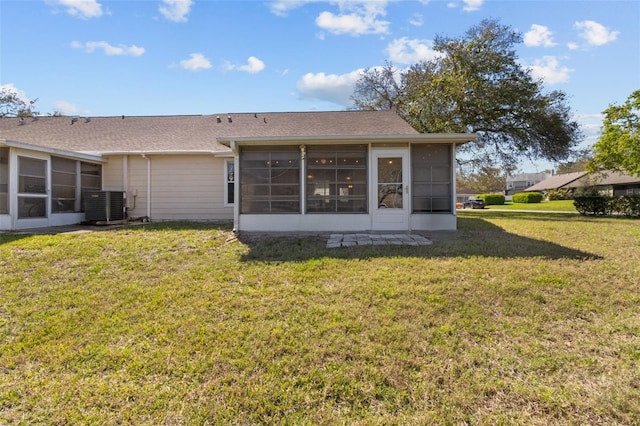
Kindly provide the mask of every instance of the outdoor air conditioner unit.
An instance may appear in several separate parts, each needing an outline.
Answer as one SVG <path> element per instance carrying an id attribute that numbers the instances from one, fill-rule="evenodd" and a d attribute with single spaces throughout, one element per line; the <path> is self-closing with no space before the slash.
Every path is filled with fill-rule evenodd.
<path id="1" fill-rule="evenodd" d="M 124 220 L 125 216 L 124 202 L 125 196 L 123 191 L 87 191 L 85 195 L 85 220 L 93 222 L 107 222 Z"/>

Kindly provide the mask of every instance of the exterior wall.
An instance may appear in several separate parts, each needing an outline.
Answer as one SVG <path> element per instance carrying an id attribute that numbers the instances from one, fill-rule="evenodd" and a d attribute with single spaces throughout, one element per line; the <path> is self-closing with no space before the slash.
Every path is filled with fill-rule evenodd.
<path id="1" fill-rule="evenodd" d="M 224 188 L 225 186 L 224 159 L 210 155 L 148 155 L 144 157 L 140 155 L 130 155 L 124 162 L 118 157 L 109 158 L 109 171 L 104 174 L 104 190 L 126 190 L 127 197 L 128 214 L 130 218 L 147 217 L 152 220 L 174 220 L 231 221 L 233 217 L 233 205 L 225 206 Z M 126 175 L 127 179 L 126 186 L 121 177 Z M 118 164 L 126 166 L 126 170 L 121 166 L 118 174 Z M 149 194 L 151 199 L 149 205 Z"/>

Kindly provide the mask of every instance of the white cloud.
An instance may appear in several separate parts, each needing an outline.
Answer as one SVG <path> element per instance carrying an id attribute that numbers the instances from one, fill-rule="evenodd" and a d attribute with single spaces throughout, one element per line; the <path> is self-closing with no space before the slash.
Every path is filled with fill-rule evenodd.
<path id="1" fill-rule="evenodd" d="M 190 53 L 190 59 L 180 61 L 180 66 L 184 69 L 192 71 L 197 71 L 205 69 L 210 69 L 212 66 L 209 60 L 203 55 L 199 53 Z"/>
<path id="2" fill-rule="evenodd" d="M 548 27 L 542 25 L 532 24 L 530 30 L 524 34 L 524 42 L 526 46 L 533 47 L 542 46 L 547 47 L 551 47 L 557 45 L 553 40 L 553 34 Z"/>
<path id="3" fill-rule="evenodd" d="M 569 42 L 568 44 L 567 42 L 567 47 L 571 50 L 575 50 L 579 49 L 579 45 L 577 43 L 573 42 Z"/>
<path id="4" fill-rule="evenodd" d="M 485 0 L 463 0 L 462 3 L 463 4 L 462 9 L 467 12 L 471 12 L 479 10 L 483 4 Z M 447 8 L 456 8 L 460 6 L 459 2 L 452 1 L 447 3 Z"/>
<path id="5" fill-rule="evenodd" d="M 65 7 L 66 11 L 69 15 L 83 19 L 93 18 L 102 16 L 102 5 L 95 0 L 47 0 L 47 3 L 53 5 L 59 5 Z"/>
<path id="6" fill-rule="evenodd" d="M 168 20 L 175 22 L 187 22 L 187 17 L 193 4 L 193 0 L 162 0 L 162 4 L 160 5 L 159 10 L 164 17 Z"/>
<path id="7" fill-rule="evenodd" d="M 309 3 L 324 1 L 327 0 L 277 0 L 266 3 L 272 13 L 279 16 L 286 16 L 290 10 L 303 6 Z"/>
<path id="8" fill-rule="evenodd" d="M 574 26 L 579 32 L 580 37 L 587 41 L 588 44 L 594 46 L 600 46 L 616 40 L 619 33 L 619 31 L 613 31 L 601 24 L 594 21 L 589 20 L 585 21 L 580 21 L 575 23 Z"/>
<path id="9" fill-rule="evenodd" d="M 353 106 L 353 102 L 350 98 L 353 93 L 356 83 L 362 75 L 363 70 L 359 69 L 349 73 L 340 75 L 335 74 L 315 73 L 307 73 L 297 82 L 297 92 L 300 97 L 304 99 L 315 100 L 330 102 L 347 107 Z"/>
<path id="10" fill-rule="evenodd" d="M 389 0 L 378 0 L 374 1 L 368 0 L 277 0 L 267 3 L 270 11 L 279 16 L 285 16 L 292 10 L 311 3 L 324 3 L 338 7 L 338 11 L 334 12 L 325 10 L 318 15 L 315 22 L 317 26 L 333 34 L 347 34 L 355 36 L 365 34 L 388 34 L 390 22 L 378 19 L 386 14 L 386 8 Z"/>
<path id="11" fill-rule="evenodd" d="M 403 37 L 399 39 L 396 39 L 389 43 L 385 51 L 389 57 L 389 61 L 404 64 L 412 64 L 437 58 L 442 55 L 432 49 L 433 44 L 430 40 L 410 39 Z"/>
<path id="12" fill-rule="evenodd" d="M 77 49 L 82 49 L 90 53 L 94 52 L 97 49 L 102 49 L 107 56 L 120 56 L 124 55 L 131 56 L 140 56 L 146 52 L 144 48 L 133 45 L 129 46 L 122 45 L 114 46 L 104 41 L 93 41 L 82 43 L 77 41 L 73 41 L 70 46 Z"/>
<path id="13" fill-rule="evenodd" d="M 480 9 L 484 2 L 484 0 L 463 0 L 464 6 L 463 5 L 463 10 L 469 12 L 476 11 Z"/>
<path id="14" fill-rule="evenodd" d="M 253 56 L 249 56 L 247 65 L 242 65 L 237 67 L 238 70 L 247 72 L 253 74 L 260 72 L 265 69 L 265 63 L 261 60 Z"/>
<path id="15" fill-rule="evenodd" d="M 534 64 L 530 66 L 533 77 L 543 79 L 545 83 L 551 84 L 566 83 L 569 79 L 569 75 L 573 70 L 567 67 L 561 66 L 558 60 L 555 56 L 545 56 L 542 58 L 534 61 Z"/>
<path id="16" fill-rule="evenodd" d="M 417 13 L 412 16 L 412 17 L 409 21 L 410 24 L 414 26 L 422 26 L 424 22 L 424 18 L 422 14 Z"/>
<path id="17" fill-rule="evenodd" d="M 223 65 L 223 69 L 227 71 L 231 71 L 235 70 L 247 72 L 253 74 L 260 72 L 265 69 L 265 63 L 258 58 L 254 56 L 250 56 L 247 60 L 247 64 L 242 65 L 238 65 L 230 62 L 226 60 Z"/>
<path id="18" fill-rule="evenodd" d="M 321 28 L 333 34 L 347 34 L 356 36 L 364 34 L 388 34 L 390 22 L 378 19 L 378 17 L 386 15 L 386 1 L 376 1 L 378 2 L 367 1 L 363 2 L 357 1 L 340 3 L 340 13 L 336 14 L 326 11 L 322 12 L 316 19 L 316 25 Z"/>
<path id="19" fill-rule="evenodd" d="M 79 108 L 75 105 L 66 101 L 56 101 L 53 106 L 55 112 L 58 112 L 64 115 L 71 115 L 76 114 L 79 112 Z"/>

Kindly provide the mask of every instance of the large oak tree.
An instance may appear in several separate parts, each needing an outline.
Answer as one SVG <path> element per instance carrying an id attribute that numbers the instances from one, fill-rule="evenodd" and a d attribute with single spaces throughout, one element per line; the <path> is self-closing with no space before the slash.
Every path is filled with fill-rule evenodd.
<path id="1" fill-rule="evenodd" d="M 604 112 L 602 135 L 594 146 L 594 157 L 589 166 L 592 171 L 603 169 L 613 170 L 633 175 L 640 176 L 640 90 L 635 90 L 627 99 L 623 105 L 610 105 Z"/>
<path id="2" fill-rule="evenodd" d="M 519 63 L 515 46 L 523 41 L 521 34 L 495 20 L 486 20 L 471 28 L 461 37 L 436 36 L 433 47 L 439 55 L 434 59 L 418 63 L 403 71 L 397 71 L 389 64 L 382 68 L 366 69 L 356 86 L 353 97 L 356 106 L 365 109 L 395 108 L 418 131 L 426 133 L 449 132 L 471 132 L 480 134 L 477 142 L 462 146 L 463 157 L 483 167 L 498 165 L 510 170 L 521 158 L 542 159 L 556 162 L 568 159 L 582 138 L 578 123 L 574 121 L 564 93 L 560 91 L 545 91 L 543 81 L 535 79 L 530 70 Z"/>

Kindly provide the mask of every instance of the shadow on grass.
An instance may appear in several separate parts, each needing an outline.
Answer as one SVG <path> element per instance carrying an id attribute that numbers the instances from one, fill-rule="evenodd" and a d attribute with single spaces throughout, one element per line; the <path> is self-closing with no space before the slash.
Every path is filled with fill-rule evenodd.
<path id="1" fill-rule="evenodd" d="M 574 249 L 547 241 L 533 239 L 510 233 L 486 220 L 484 214 L 476 217 L 458 218 L 458 231 L 418 232 L 434 242 L 429 246 L 402 246 L 398 245 L 378 246 L 357 246 L 326 249 L 327 235 L 275 235 L 263 234 L 259 235 L 241 234 L 239 240 L 249 248 L 249 252 L 241 257 L 243 261 L 301 261 L 322 257 L 343 258 L 399 257 L 398 256 L 435 258 L 448 257 L 495 257 L 499 258 L 540 257 L 552 259 L 597 259 L 601 257 L 594 254 Z M 533 215 L 532 220 L 555 220 L 550 218 L 546 219 L 539 215 Z M 555 221 L 565 217 L 561 213 Z"/>

